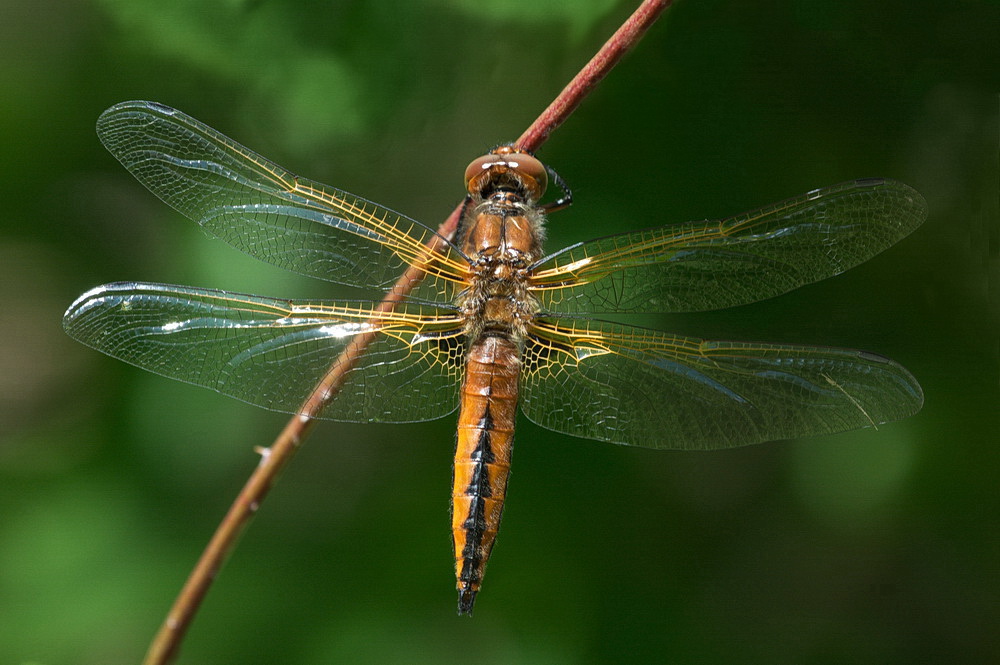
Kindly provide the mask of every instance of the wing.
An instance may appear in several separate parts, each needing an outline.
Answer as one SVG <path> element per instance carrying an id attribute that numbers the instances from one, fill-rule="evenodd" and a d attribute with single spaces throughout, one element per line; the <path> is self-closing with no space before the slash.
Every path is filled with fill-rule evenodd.
<path id="1" fill-rule="evenodd" d="M 536 321 L 525 348 L 521 388 L 522 408 L 529 419 L 544 427 L 572 435 L 628 445 L 664 449 L 722 449 L 771 440 L 834 433 L 897 420 L 918 412 L 924 399 L 919 384 L 901 365 L 881 356 L 856 350 L 701 340 L 602 322 L 544 318 Z"/>
<path id="2" fill-rule="evenodd" d="M 386 290 L 410 264 L 423 266 L 429 274 L 418 295 L 425 300 L 452 300 L 455 285 L 463 280 L 468 264 L 456 249 L 421 223 L 343 191 L 301 178 L 242 146 L 200 122 L 176 110 L 154 102 L 132 101 L 115 105 L 102 114 L 96 127 L 103 144 L 136 178 L 161 199 L 205 228 L 209 233 L 256 258 L 298 273 L 349 285 Z M 435 238 L 442 250 L 430 254 L 424 245 Z"/>
<path id="3" fill-rule="evenodd" d="M 529 285 L 544 310 L 559 313 L 613 312 L 673 312 L 711 310 L 759 301 L 840 273 L 871 258 L 912 232 L 927 217 L 926 203 L 919 193 L 900 182 L 868 178 L 812 191 L 802 196 L 721 221 L 695 222 L 621 234 L 574 245 L 543 259 L 534 269 Z"/>
<path id="4" fill-rule="evenodd" d="M 464 352 L 461 320 L 451 309 L 404 304 L 391 313 L 376 313 L 374 303 L 297 302 L 210 290 L 148 283 L 115 283 L 94 288 L 71 305 L 64 317 L 64 328 L 74 338 L 109 355 L 164 376 L 203 386 L 252 404 L 293 414 L 330 370 L 340 354 L 360 333 L 377 333 L 346 376 L 341 394 L 323 411 L 322 418 L 354 422 L 408 422 L 434 419 L 456 409 Z"/>

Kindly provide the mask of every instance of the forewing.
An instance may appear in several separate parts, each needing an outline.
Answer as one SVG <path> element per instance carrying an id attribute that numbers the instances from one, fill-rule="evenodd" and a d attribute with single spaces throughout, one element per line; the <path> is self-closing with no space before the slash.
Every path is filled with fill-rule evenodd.
<path id="1" fill-rule="evenodd" d="M 103 113 L 97 123 L 98 135 L 106 147 L 135 177 L 161 199 L 217 237 L 256 258 L 299 273 L 344 284 L 383 290 L 389 288 L 409 264 L 423 266 L 430 275 L 415 295 L 427 300 L 452 299 L 455 285 L 461 282 L 468 266 L 455 249 L 423 224 L 346 192 L 299 177 L 179 111 L 154 102 L 132 101 L 115 105 Z M 440 250 L 429 254 L 424 245 L 433 240 Z"/>
<path id="2" fill-rule="evenodd" d="M 438 418 L 456 409 L 464 354 L 461 321 L 451 309 L 405 304 L 390 313 L 376 313 L 373 303 L 298 302 L 210 290 L 149 283 L 115 283 L 98 287 L 82 295 L 66 312 L 63 326 L 72 337 L 113 357 L 165 376 L 203 386 L 252 404 L 293 414 L 332 368 L 343 350 L 360 334 L 375 333 L 373 339 L 346 374 L 341 393 L 323 410 L 322 418 L 353 422 L 410 422 Z"/>
<path id="3" fill-rule="evenodd" d="M 572 435 L 617 443 L 659 449 L 723 449 L 765 441 L 834 433 L 898 420 L 918 412 L 924 398 L 919 384 L 901 365 L 881 356 L 857 350 L 736 342 L 708 341 L 602 322 L 544 318 L 537 320 L 525 347 L 521 389 L 522 408 L 529 419 L 541 426 Z"/>
<path id="4" fill-rule="evenodd" d="M 899 182 L 880 178 L 849 182 L 809 192 L 803 196 L 720 221 L 695 222 L 615 235 L 574 245 L 543 259 L 534 269 L 529 286 L 544 310 L 559 313 L 613 312 L 675 312 L 708 310 L 755 302 L 840 273 L 867 260 L 899 241 L 920 225 L 927 215 L 926 203 L 918 192 Z"/>

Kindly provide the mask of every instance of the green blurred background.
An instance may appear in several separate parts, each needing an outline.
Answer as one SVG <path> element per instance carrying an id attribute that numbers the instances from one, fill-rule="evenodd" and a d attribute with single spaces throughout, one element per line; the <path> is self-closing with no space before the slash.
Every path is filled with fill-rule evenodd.
<path id="1" fill-rule="evenodd" d="M 911 184 L 928 198 L 930 218 L 911 238 L 849 273 L 767 302 L 720 312 L 633 321 L 691 335 L 857 347 L 884 353 L 908 367 L 923 383 L 927 403 L 919 416 L 874 430 L 711 453 L 673 453 L 625 448 L 553 434 L 521 420 L 504 526 L 473 619 L 456 617 L 447 504 L 455 420 L 400 426 L 321 425 L 284 475 L 219 578 L 189 636 L 181 663 L 583 663 L 628 662 L 846 663 L 988 662 L 1000 651 L 1000 538 L 998 384 L 998 6 L 997 2 L 686 0 L 672 9 L 539 153 L 573 186 L 577 203 L 551 220 L 549 248 L 611 232 L 736 213 L 849 178 L 886 175 Z M 298 173 L 347 189 L 436 226 L 461 198 L 464 165 L 488 146 L 517 136 L 633 8 L 611 0 L 363 2 L 328 0 L 45 1 L 0 6 L 0 202 L 0 662 L 50 665 L 136 663 L 212 531 L 285 417 L 134 369 L 74 343 L 60 330 L 61 313 L 77 295 L 99 283 L 133 278 L 295 297 L 355 295 L 254 262 L 205 235 L 146 191 L 100 147 L 92 127 L 102 109 L 125 99 L 152 99 L 177 107 Z"/>

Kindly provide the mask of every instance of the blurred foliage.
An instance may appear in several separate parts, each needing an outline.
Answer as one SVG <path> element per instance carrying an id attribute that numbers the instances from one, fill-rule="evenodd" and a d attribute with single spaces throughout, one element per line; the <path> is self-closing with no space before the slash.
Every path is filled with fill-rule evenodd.
<path id="1" fill-rule="evenodd" d="M 914 418 L 875 430 L 715 453 L 664 453 L 576 440 L 521 423 L 504 527 L 473 620 L 456 618 L 447 520 L 453 420 L 406 426 L 321 425 L 273 493 L 214 587 L 183 651 L 181 663 L 572 663 L 639 662 L 842 663 L 986 662 L 995 657 L 1000 613 L 998 305 L 997 2 L 680 1 L 539 153 L 573 186 L 577 205 L 551 220 L 549 247 L 664 222 L 728 215 L 852 177 L 890 176 L 914 185 L 929 201 L 931 217 L 912 237 L 852 272 L 771 301 L 727 311 L 636 321 L 684 334 L 860 347 L 887 354 L 908 366 L 926 388 L 926 407 Z M 0 662 L 50 665 L 137 662 L 212 530 L 284 418 L 121 365 L 65 338 L 58 323 L 65 306 L 90 286 L 119 279 L 161 281 L 278 295 L 335 297 L 344 293 L 260 265 L 206 237 L 141 188 L 99 145 L 92 128 L 99 111 L 124 99 L 149 98 L 176 106 L 299 173 L 360 194 L 435 225 L 460 198 L 464 165 L 486 147 L 517 136 L 627 15 L 632 4 L 605 0 L 545 2 L 266 0 L 43 2 L 0 6 L 0 151 L 0 507 Z"/>

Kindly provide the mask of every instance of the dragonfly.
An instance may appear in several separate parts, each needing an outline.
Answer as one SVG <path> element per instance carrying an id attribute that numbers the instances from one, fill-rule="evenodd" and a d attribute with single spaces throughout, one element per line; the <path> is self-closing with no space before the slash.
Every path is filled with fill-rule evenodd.
<path id="1" fill-rule="evenodd" d="M 389 310 L 372 301 L 292 300 L 157 283 L 120 282 L 101 285 L 80 296 L 64 314 L 64 328 L 72 337 L 108 355 L 165 376 L 206 387 L 258 406 L 294 414 L 358 334 L 373 336 L 364 353 L 346 369 L 340 392 L 320 416 L 337 422 L 415 423 L 459 412 L 452 490 L 452 527 L 459 614 L 471 614 L 499 528 L 506 493 L 517 410 L 543 428 L 578 437 L 650 449 L 714 450 L 875 426 L 913 415 L 924 403 L 919 383 L 902 365 L 875 353 L 840 348 L 700 339 L 588 318 L 592 313 L 691 312 L 736 306 L 765 299 L 844 272 L 885 250 L 917 228 L 927 216 L 926 202 L 916 190 L 890 179 L 865 179 L 837 184 L 727 219 L 681 223 L 616 234 L 546 253 L 542 247 L 546 214 L 567 204 L 571 195 L 541 204 L 552 170 L 514 145 L 502 145 L 471 162 L 464 177 L 468 189 L 462 219 L 452 238 L 439 237 L 429 226 L 360 197 L 298 176 L 179 111 L 155 102 L 129 101 L 104 111 L 96 125 L 103 144 L 146 188 L 211 234 L 253 257 L 311 277 L 385 293 L 407 268 L 420 268 L 407 296 Z"/>

